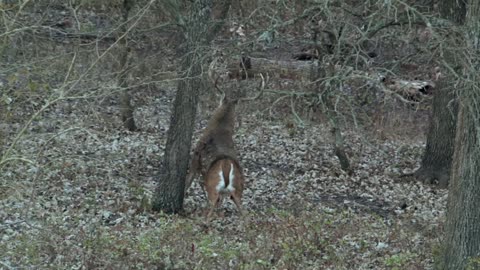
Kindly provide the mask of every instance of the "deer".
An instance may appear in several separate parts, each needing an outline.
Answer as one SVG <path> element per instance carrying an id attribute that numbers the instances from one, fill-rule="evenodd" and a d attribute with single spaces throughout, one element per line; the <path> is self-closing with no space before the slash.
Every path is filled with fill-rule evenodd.
<path id="1" fill-rule="evenodd" d="M 210 221 L 214 210 L 220 205 L 223 195 L 229 195 L 241 216 L 244 216 L 241 201 L 245 183 L 245 177 L 242 166 L 239 161 L 233 138 L 234 134 L 235 118 L 235 108 L 238 103 L 242 101 L 249 101 L 257 99 L 262 95 L 265 85 L 264 75 L 260 75 L 262 80 L 257 95 L 251 98 L 230 98 L 217 86 L 218 78 L 214 83 L 215 88 L 219 91 L 222 97 L 220 105 L 213 113 L 202 133 L 194 149 L 185 183 L 185 196 L 195 177 L 200 174 L 203 179 L 200 184 L 206 195 L 209 206 L 209 210 L 207 216 L 207 221 Z"/>

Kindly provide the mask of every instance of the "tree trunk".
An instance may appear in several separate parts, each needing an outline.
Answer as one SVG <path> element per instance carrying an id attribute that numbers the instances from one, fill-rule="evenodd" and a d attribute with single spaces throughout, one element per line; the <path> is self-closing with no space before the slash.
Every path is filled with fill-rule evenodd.
<path id="1" fill-rule="evenodd" d="M 200 77 L 202 70 L 199 55 L 195 54 L 189 54 L 184 61 L 181 68 L 186 71 L 184 78 L 179 83 L 175 99 L 173 106 L 173 110 L 170 122 L 170 127 L 167 134 L 167 140 L 164 159 L 164 170 L 160 178 L 156 193 L 153 209 L 158 211 L 160 210 L 169 213 L 177 213 L 183 208 L 183 204 L 185 184 L 185 179 L 188 168 L 191 143 L 195 121 L 198 98 L 202 81 Z"/>
<path id="2" fill-rule="evenodd" d="M 325 100 L 324 98 L 325 107 L 325 111 L 328 118 L 332 127 L 333 146 L 335 154 L 339 160 L 340 164 L 342 170 L 351 174 L 353 173 L 348 156 L 345 150 L 345 143 L 343 137 L 341 133 L 338 112 L 335 107 L 331 99 L 335 98 L 332 90 L 327 90 L 325 94 Z M 333 74 L 329 76 L 335 76 Z"/>
<path id="3" fill-rule="evenodd" d="M 455 23 L 459 24 L 463 24 L 465 21 L 467 9 L 467 0 L 443 0 L 439 1 L 439 8 L 441 16 L 445 19 L 447 19 Z"/>
<path id="4" fill-rule="evenodd" d="M 337 80 L 332 80 L 331 85 L 329 84 L 326 86 L 321 83 L 324 78 L 334 78 L 336 77 L 334 65 L 329 64 L 324 68 L 318 63 L 316 69 L 312 69 L 311 79 L 316 82 L 315 84 L 317 93 L 322 96 L 323 104 L 323 110 L 326 114 L 332 127 L 333 146 L 335 154 L 339 160 L 342 170 L 351 174 L 353 173 L 348 156 L 345 150 L 345 145 L 343 137 L 341 133 L 338 112 L 332 100 L 336 99 L 334 89 L 339 89 L 341 83 Z"/>
<path id="5" fill-rule="evenodd" d="M 124 127 L 131 131 L 136 131 L 137 129 L 134 121 L 133 112 L 134 110 L 131 104 L 131 97 L 128 88 L 128 84 L 127 80 L 129 72 L 128 69 L 128 58 L 130 49 L 128 45 L 127 35 L 125 35 L 120 42 L 121 46 L 120 65 L 121 71 L 118 78 L 118 84 L 122 91 L 120 94 L 120 108 L 122 120 Z M 124 0 L 122 14 L 123 12 L 123 20 L 120 33 L 123 35 L 127 32 L 127 23 L 128 22 L 129 12 L 133 5 L 133 0 Z"/>
<path id="6" fill-rule="evenodd" d="M 478 79 L 461 81 L 459 94 L 460 98 L 460 106 L 455 144 L 455 151 L 453 159 L 452 170 L 447 209 L 447 215 L 445 245 L 445 252 L 438 269 L 480 269 L 480 138 L 479 134 L 480 122 L 480 91 L 478 87 Z M 480 25 L 478 18 L 480 11 L 480 3 L 476 0 L 469 1 L 465 35 L 466 42 L 469 54 L 464 54 L 469 58 L 464 61 L 462 78 L 476 78 L 478 63 L 478 46 L 480 46 L 476 41 L 480 32 Z"/>
<path id="7" fill-rule="evenodd" d="M 479 114 L 473 115 L 472 108 L 468 108 L 466 104 L 462 104 L 458 117 L 457 135 L 455 141 L 456 146 L 452 171 L 452 180 L 449 189 L 449 195 L 447 211 L 446 234 L 445 240 L 446 240 L 444 260 L 441 269 L 480 269 L 480 156 L 480 143 L 477 131 L 480 125 L 478 120 Z M 480 100 L 476 100 L 477 106 Z"/>
<path id="8" fill-rule="evenodd" d="M 415 173 L 415 177 L 419 180 L 428 184 L 433 184 L 437 180 L 440 187 L 446 188 L 449 182 L 450 172 L 454 147 L 454 141 L 456 125 L 456 116 L 458 109 L 457 101 L 455 99 L 454 89 L 452 85 L 447 85 L 445 79 L 438 83 L 439 89 L 434 93 L 433 104 L 433 110 L 430 121 L 430 125 L 427 137 L 426 148 L 422 159 L 421 166 Z"/>
<path id="9" fill-rule="evenodd" d="M 438 83 L 439 89 L 434 93 L 433 106 L 433 110 L 430 121 L 430 127 L 427 136 L 426 148 L 422 159 L 421 166 L 414 174 L 415 178 L 425 183 L 432 184 L 438 181 L 439 187 L 447 188 L 449 182 L 453 152 L 454 152 L 454 142 L 456 123 L 456 118 L 458 111 L 458 102 L 455 97 L 454 88 L 453 84 L 447 84 L 447 80 L 443 79 Z M 439 2 L 441 16 L 457 24 L 464 24 L 466 13 L 466 0 L 443 0 Z M 457 39 L 446 37 L 446 50 L 443 51 L 445 61 L 454 69 L 458 68 L 457 58 L 451 50 L 452 46 L 456 46 Z M 448 75 L 446 79 L 451 79 Z"/>
<path id="10" fill-rule="evenodd" d="M 198 101 L 200 89 L 204 83 L 202 77 L 202 63 L 204 56 L 207 52 L 204 51 L 208 46 L 215 35 L 210 28 L 210 17 L 212 9 L 212 0 L 196 0 L 193 4 L 193 10 L 186 25 L 184 41 L 186 45 L 184 50 L 185 54 L 181 65 L 183 78 L 179 83 L 174 103 L 170 126 L 167 136 L 167 140 L 164 159 L 164 170 L 161 176 L 156 192 L 153 204 L 153 209 L 159 211 L 163 211 L 167 213 L 177 213 L 183 209 L 183 205 L 186 175 L 189 163 L 189 157 Z M 223 21 L 228 11 L 228 8 L 223 8 L 221 15 Z M 219 28 L 218 24 L 214 24 L 214 31 L 218 31 Z M 231 1 L 224 1 L 224 5 L 230 6 Z"/>

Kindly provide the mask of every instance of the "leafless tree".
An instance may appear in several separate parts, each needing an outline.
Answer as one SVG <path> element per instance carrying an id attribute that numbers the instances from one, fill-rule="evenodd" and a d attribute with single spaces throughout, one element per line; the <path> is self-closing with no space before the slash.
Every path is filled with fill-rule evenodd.
<path id="1" fill-rule="evenodd" d="M 182 78 L 179 82 L 172 110 L 171 122 L 168 132 L 162 175 L 160 177 L 153 205 L 153 209 L 171 213 L 179 212 L 183 207 L 186 174 L 188 169 L 190 148 L 200 89 L 204 84 L 202 77 L 202 67 L 207 53 L 206 49 L 215 35 L 211 29 L 211 16 L 213 5 L 213 0 L 195 0 L 191 5 L 191 9 L 188 16 L 179 21 L 184 35 L 182 47 L 183 55 L 181 65 L 181 74 Z M 180 9 L 175 1 L 167 1 L 176 17 L 180 18 Z M 230 5 L 230 1 L 224 1 L 220 21 L 226 16 Z M 214 31 L 218 30 L 218 24 L 214 24 Z"/>

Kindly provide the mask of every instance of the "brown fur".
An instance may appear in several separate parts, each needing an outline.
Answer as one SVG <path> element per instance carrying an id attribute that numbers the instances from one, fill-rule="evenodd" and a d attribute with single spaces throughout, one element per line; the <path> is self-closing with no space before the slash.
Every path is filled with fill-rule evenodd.
<path id="1" fill-rule="evenodd" d="M 229 174 L 233 163 L 234 169 L 233 192 L 228 192 L 242 215 L 241 204 L 241 199 L 245 181 L 242 169 L 238 160 L 233 139 L 235 120 L 235 106 L 240 101 L 254 100 L 260 97 L 266 84 L 263 75 L 260 75 L 261 81 L 258 94 L 252 98 L 248 98 L 230 99 L 225 96 L 220 106 L 214 112 L 194 149 L 189 172 L 186 179 L 185 188 L 185 193 L 190 187 L 193 180 L 197 174 L 201 174 L 204 181 L 200 183 L 206 192 L 211 205 L 208 217 L 210 217 L 215 206 L 219 204 L 220 196 L 217 191 L 216 188 L 221 178 L 218 174 L 221 170 L 226 187 L 231 180 Z M 215 87 L 222 92 L 216 85 L 218 78 L 215 82 Z"/>
<path id="2" fill-rule="evenodd" d="M 244 176 L 241 168 L 235 160 L 227 159 L 220 159 L 213 163 L 211 167 L 208 171 L 205 178 L 205 189 L 207 193 L 210 209 L 207 215 L 209 221 L 215 209 L 220 203 L 222 198 L 222 194 L 228 194 L 235 204 L 240 214 L 243 215 L 241 204 L 241 200 L 244 187 Z M 225 189 L 219 191 L 217 188 L 222 180 L 220 176 L 220 172 L 222 173 Z M 228 191 L 227 188 L 231 182 L 234 189 L 233 191 Z M 233 164 L 233 179 L 230 179 L 230 171 L 232 168 Z"/>
<path id="3" fill-rule="evenodd" d="M 214 209 L 219 203 L 221 195 L 216 189 L 220 179 L 219 173 L 221 170 L 227 187 L 231 180 L 229 177 L 231 163 L 233 165 L 235 174 L 233 184 L 235 191 L 230 194 L 240 213 L 242 213 L 241 206 L 241 200 L 244 183 L 244 178 L 241 166 L 238 161 L 235 145 L 233 140 L 235 119 L 235 106 L 238 100 L 231 100 L 224 98 L 221 105 L 214 112 L 194 149 L 191 163 L 185 186 L 185 192 L 191 185 L 193 180 L 197 174 L 201 174 L 203 179 L 202 186 L 207 193 L 207 197 L 210 203 L 210 210 L 206 218 L 210 219 Z"/>
<path id="4" fill-rule="evenodd" d="M 186 180 L 185 191 L 190 187 L 195 176 L 200 173 L 204 177 L 213 162 L 219 159 L 219 157 L 226 157 L 237 161 L 237 155 L 233 141 L 235 114 L 236 100 L 229 100 L 225 97 L 220 107 L 216 109 L 203 132 L 194 150 L 189 172 Z"/>

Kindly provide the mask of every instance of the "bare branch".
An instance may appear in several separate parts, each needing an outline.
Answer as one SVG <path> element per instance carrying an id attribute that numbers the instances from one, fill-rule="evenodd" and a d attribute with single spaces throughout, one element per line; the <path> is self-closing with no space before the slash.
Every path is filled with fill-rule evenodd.
<path id="1" fill-rule="evenodd" d="M 267 73 L 267 79 L 265 80 L 264 76 L 260 72 L 261 81 L 259 86 L 257 90 L 259 92 L 254 97 L 246 98 L 239 98 L 238 101 L 252 101 L 257 99 L 261 97 L 264 91 L 265 87 L 265 85 L 268 83 L 269 77 Z"/>

